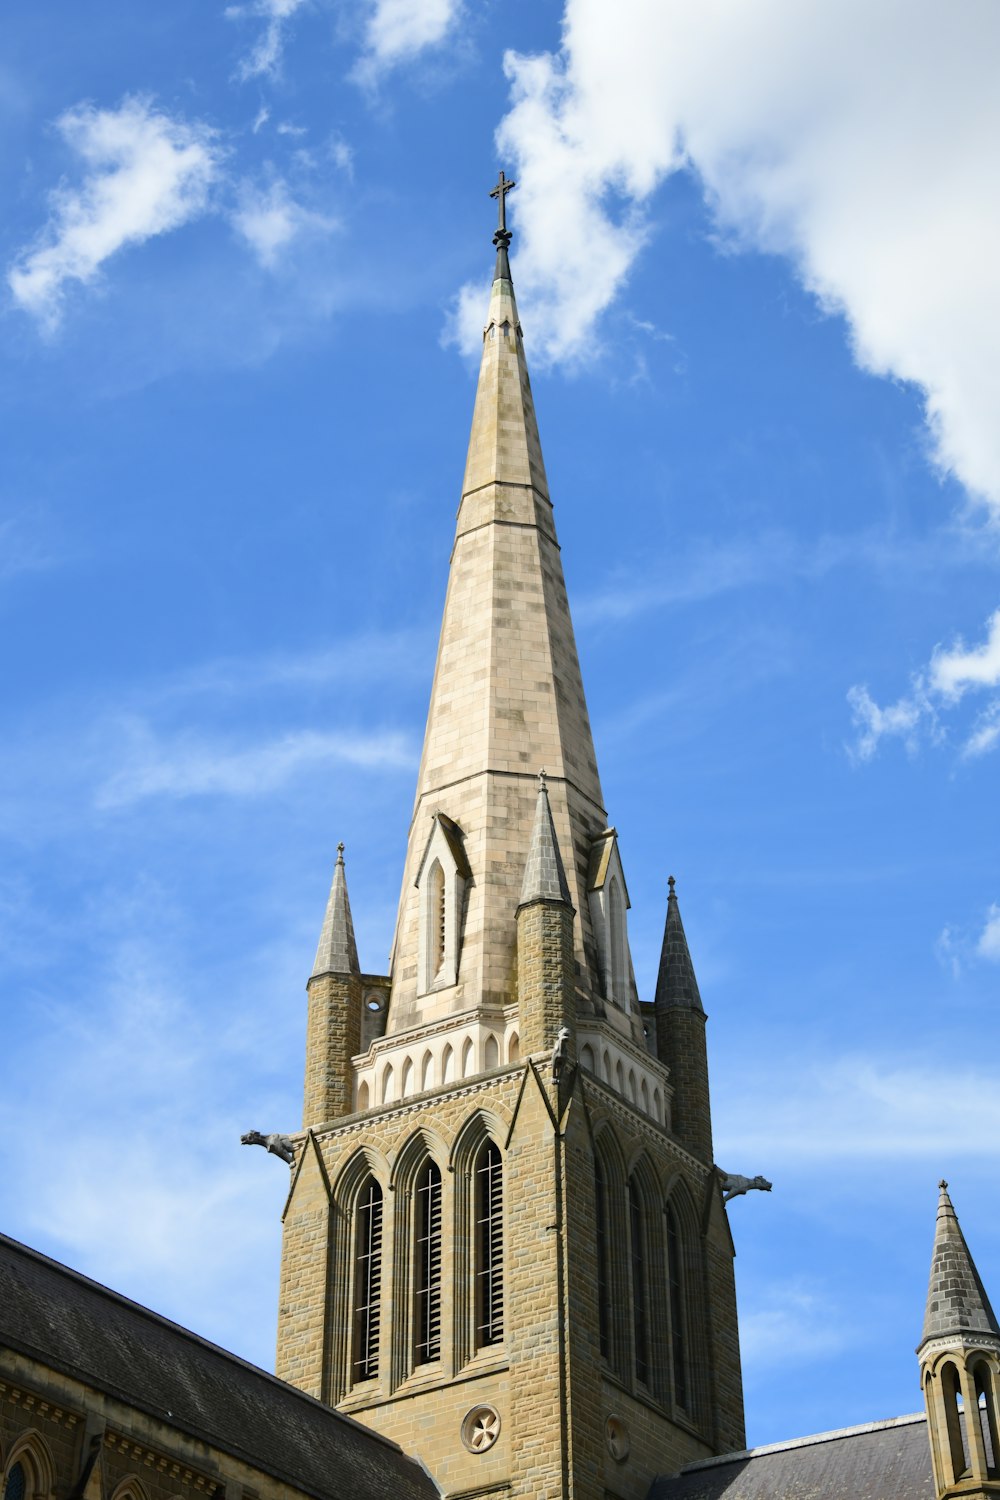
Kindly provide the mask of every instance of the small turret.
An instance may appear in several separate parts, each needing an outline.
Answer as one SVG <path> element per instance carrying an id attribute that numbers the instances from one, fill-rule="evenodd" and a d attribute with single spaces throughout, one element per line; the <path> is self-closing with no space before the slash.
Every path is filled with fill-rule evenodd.
<path id="1" fill-rule="evenodd" d="M 705 1028 L 706 1018 L 679 910 L 674 877 L 670 875 L 667 913 L 654 1004 L 658 1057 L 669 1068 L 673 1090 L 672 1123 L 673 1133 L 694 1155 L 711 1165 L 713 1153 Z"/>
<path id="2" fill-rule="evenodd" d="M 918 1348 L 936 1492 L 940 1500 L 952 1496 L 1000 1496 L 1000 1446 L 998 1442 L 998 1391 L 1000 1387 L 1000 1330 L 949 1197 L 946 1182 L 939 1183 L 939 1202 L 922 1339 Z"/>
<path id="3" fill-rule="evenodd" d="M 308 1005 L 307 1044 L 303 1128 L 314 1127 L 349 1113 L 353 1106 L 353 1073 L 351 1059 L 361 1048 L 362 987 L 341 842 L 338 846 L 338 855 L 312 973 L 307 984 Z"/>
<path id="4" fill-rule="evenodd" d="M 549 802 L 545 771 L 540 772 L 537 800 L 517 915 L 517 955 L 518 995 L 521 1047 L 529 1054 L 552 1049 L 562 1028 L 566 1030 L 565 1044 L 570 1053 L 575 1032 L 575 1001 L 574 910 Z"/>

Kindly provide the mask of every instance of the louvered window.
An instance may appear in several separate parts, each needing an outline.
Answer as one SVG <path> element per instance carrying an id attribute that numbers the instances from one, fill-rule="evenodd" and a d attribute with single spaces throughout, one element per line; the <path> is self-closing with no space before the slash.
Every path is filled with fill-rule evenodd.
<path id="1" fill-rule="evenodd" d="M 354 1338 L 353 1373 L 355 1382 L 375 1378 L 378 1372 L 383 1220 L 383 1197 L 381 1189 L 372 1177 L 363 1186 L 357 1203 L 355 1223 L 354 1310 Z"/>
<path id="2" fill-rule="evenodd" d="M 446 884 L 444 871 L 440 863 L 436 861 L 431 873 L 430 893 L 431 909 L 430 913 L 431 927 L 431 977 L 437 978 L 443 966 L 446 952 Z"/>
<path id="3" fill-rule="evenodd" d="M 677 1405 L 685 1410 L 689 1410 L 689 1393 L 687 1367 L 687 1357 L 684 1322 L 681 1238 L 673 1210 L 668 1207 L 666 1214 L 669 1290 L 671 1356 L 674 1398 Z"/>
<path id="4" fill-rule="evenodd" d="M 10 1471 L 4 1487 L 3 1500 L 25 1500 L 27 1486 L 24 1466 L 20 1463 L 15 1463 Z"/>
<path id="5" fill-rule="evenodd" d="M 641 1201 L 634 1180 L 629 1180 L 630 1251 L 632 1282 L 635 1375 L 641 1381 L 648 1384 L 649 1374 L 647 1318 L 646 1273 L 644 1247 L 644 1227 Z"/>
<path id="6" fill-rule="evenodd" d="M 441 1175 L 436 1163 L 429 1161 L 416 1181 L 415 1307 L 414 1328 L 415 1336 L 414 1359 L 417 1365 L 438 1360 L 440 1356 L 441 1331 Z"/>
<path id="7" fill-rule="evenodd" d="M 490 1140 L 484 1145 L 477 1159 L 475 1171 L 475 1257 L 476 1348 L 501 1343 L 503 1336 L 503 1233 L 502 1166 L 499 1148 Z"/>
<path id="8" fill-rule="evenodd" d="M 608 1270 L 608 1236 L 606 1192 L 603 1170 L 599 1159 L 595 1158 L 595 1184 L 597 1276 L 600 1352 L 603 1359 L 610 1360 L 610 1292 Z"/>

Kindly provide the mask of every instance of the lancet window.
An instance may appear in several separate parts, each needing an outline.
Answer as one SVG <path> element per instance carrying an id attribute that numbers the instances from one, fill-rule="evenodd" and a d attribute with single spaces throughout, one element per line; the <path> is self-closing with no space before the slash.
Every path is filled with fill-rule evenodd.
<path id="1" fill-rule="evenodd" d="M 690 1395 L 684 1305 L 684 1272 L 681 1234 L 674 1209 L 668 1205 L 666 1212 L 666 1234 L 667 1240 L 671 1370 L 674 1401 L 683 1410 L 690 1411 Z"/>
<path id="2" fill-rule="evenodd" d="M 378 1371 L 380 1329 L 383 1233 L 383 1195 L 380 1186 L 370 1175 L 363 1184 L 358 1196 L 355 1213 L 352 1375 L 355 1382 L 376 1378 Z"/>
<path id="3" fill-rule="evenodd" d="M 433 1161 L 428 1161 L 416 1181 L 414 1321 L 414 1363 L 418 1365 L 439 1360 L 441 1352 L 441 1230 L 442 1218 L 440 1170 Z"/>
<path id="4" fill-rule="evenodd" d="M 501 1156 L 496 1144 L 488 1139 L 479 1151 L 474 1168 L 475 1297 L 476 1347 L 481 1348 L 501 1342 L 503 1338 L 503 1193 Z"/>
<path id="5" fill-rule="evenodd" d="M 27 1476 L 23 1463 L 17 1462 L 12 1467 L 7 1477 L 3 1493 L 3 1500 L 26 1500 L 27 1490 Z"/>
<path id="6" fill-rule="evenodd" d="M 595 1157 L 595 1188 L 598 1308 L 600 1352 L 603 1359 L 611 1361 L 610 1305 L 611 1297 L 609 1270 L 609 1235 L 607 1195 L 604 1173 L 599 1157 Z"/>
<path id="7" fill-rule="evenodd" d="M 647 1274 L 645 1248 L 645 1229 L 642 1200 L 634 1178 L 629 1178 L 628 1197 L 630 1240 L 630 1258 L 632 1295 L 634 1371 L 637 1379 L 645 1384 L 649 1383 L 650 1368 L 647 1293 Z"/>

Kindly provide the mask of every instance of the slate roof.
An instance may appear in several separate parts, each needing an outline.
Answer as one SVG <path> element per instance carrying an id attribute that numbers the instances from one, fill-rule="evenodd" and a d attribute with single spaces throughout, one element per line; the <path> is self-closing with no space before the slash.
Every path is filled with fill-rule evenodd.
<path id="1" fill-rule="evenodd" d="M 318 1500 L 436 1500 L 440 1492 L 428 1474 L 394 1444 L 281 1381 L 164 1318 L 11 1239 L 0 1234 L 0 1345 L 32 1358 L 159 1419 L 179 1431 L 213 1445 Z"/>
<path id="2" fill-rule="evenodd" d="M 847 1500 L 934 1500 L 935 1495 L 925 1417 L 919 1414 L 811 1436 L 690 1464 L 677 1475 L 656 1480 L 648 1500 Z"/>

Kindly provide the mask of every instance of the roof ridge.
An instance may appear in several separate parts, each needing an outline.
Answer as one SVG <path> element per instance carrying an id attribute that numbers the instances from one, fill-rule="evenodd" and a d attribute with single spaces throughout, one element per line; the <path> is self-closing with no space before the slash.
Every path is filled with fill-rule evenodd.
<path id="1" fill-rule="evenodd" d="M 328 1405 L 275 1375 L 176 1322 L 75 1269 L 0 1231 L 0 1246 L 8 1246 L 26 1258 L 40 1263 L 71 1280 L 82 1284 L 151 1321 L 220 1356 L 225 1360 L 241 1367 L 279 1387 L 299 1400 L 358 1430 L 367 1437 L 374 1437 L 387 1447 L 413 1461 L 413 1456 L 383 1434 L 335 1408 Z"/>
<path id="2" fill-rule="evenodd" d="M 712 1467 L 746 1460 L 768 1454 L 801 1448 L 841 1439 L 926 1421 L 926 1412 L 910 1414 L 839 1429 L 830 1430 L 798 1438 L 715 1456 L 687 1464 L 678 1472 L 684 1474 Z"/>

